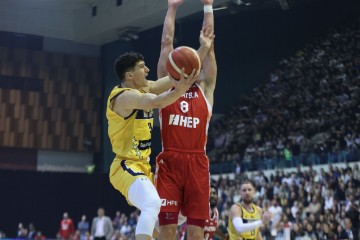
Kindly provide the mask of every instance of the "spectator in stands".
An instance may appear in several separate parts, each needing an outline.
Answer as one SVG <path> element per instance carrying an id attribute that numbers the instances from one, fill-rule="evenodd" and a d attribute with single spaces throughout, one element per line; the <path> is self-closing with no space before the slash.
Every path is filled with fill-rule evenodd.
<path id="1" fill-rule="evenodd" d="M 86 218 L 86 215 L 82 215 L 81 219 L 82 220 L 78 222 L 77 229 L 79 231 L 80 235 L 80 240 L 85 240 L 86 238 L 86 234 L 89 230 L 89 223 Z"/>
<path id="2" fill-rule="evenodd" d="M 321 209 L 321 205 L 319 201 L 318 202 L 318 197 L 313 195 L 312 200 L 308 207 L 306 207 L 304 211 L 306 212 L 304 213 L 317 214 L 319 213 Z"/>
<path id="3" fill-rule="evenodd" d="M 356 106 L 360 98 L 360 82 L 358 49 L 359 33 L 359 22 L 354 21 L 347 26 L 337 30 L 335 35 L 322 35 L 322 40 L 318 40 L 308 45 L 294 56 L 280 61 L 279 67 L 272 72 L 269 83 L 255 87 L 253 94 L 241 97 L 241 106 L 235 106 L 233 111 L 218 119 L 210 129 L 209 138 L 215 140 L 213 152 L 209 147 L 209 155 L 216 155 L 211 159 L 229 159 L 224 154 L 231 155 L 240 152 L 239 164 L 246 169 L 253 169 L 252 162 L 260 163 L 264 162 L 271 164 L 268 160 L 274 158 L 276 162 L 286 159 L 293 159 L 292 166 L 298 163 L 313 164 L 352 161 L 358 160 L 360 155 L 359 119 L 360 111 Z M 256 164 L 260 167 L 267 164 Z M 227 133 L 230 137 L 225 141 Z"/>
<path id="4" fill-rule="evenodd" d="M 112 224 L 113 222 L 113 227 L 115 230 L 119 230 L 121 227 L 121 213 L 120 211 L 116 211 L 115 216 L 113 219 Z"/>
<path id="5" fill-rule="evenodd" d="M 354 240 L 352 239 L 356 239 L 355 230 L 353 227 L 352 223 L 350 219 L 346 217 L 344 223 L 344 231 L 345 231 L 347 235 L 347 239 Z"/>
<path id="6" fill-rule="evenodd" d="M 100 207 L 97 212 L 98 216 L 93 219 L 91 229 L 91 234 L 94 239 L 95 240 L 110 240 L 114 231 L 111 219 L 107 216 L 105 216 L 105 212 L 104 208 Z"/>
<path id="7" fill-rule="evenodd" d="M 36 236 L 37 232 L 33 223 L 31 223 L 29 224 L 28 237 L 30 239 L 32 239 Z"/>
<path id="8" fill-rule="evenodd" d="M 47 238 L 42 234 L 43 233 L 39 230 L 34 238 L 34 240 L 44 240 Z"/>
<path id="9" fill-rule="evenodd" d="M 28 229 L 25 228 L 23 224 L 23 223 L 20 222 L 18 225 L 17 238 L 27 238 L 28 233 Z"/>
<path id="10" fill-rule="evenodd" d="M 6 238 L 6 234 L 2 231 L 0 229 L 0 239 Z"/>
<path id="11" fill-rule="evenodd" d="M 60 223 L 58 234 L 58 238 L 59 238 L 62 240 L 70 240 L 74 234 L 75 232 L 75 230 L 73 222 L 71 218 L 69 218 L 69 216 L 67 212 L 64 212 L 63 217 L 63 218 Z"/>
<path id="12" fill-rule="evenodd" d="M 277 200 L 273 200 L 271 205 L 268 210 L 268 211 L 272 213 L 273 217 L 271 223 L 271 228 L 274 229 L 275 229 L 277 225 L 281 219 L 282 214 L 283 210 L 281 206 L 279 206 L 279 202 Z"/>

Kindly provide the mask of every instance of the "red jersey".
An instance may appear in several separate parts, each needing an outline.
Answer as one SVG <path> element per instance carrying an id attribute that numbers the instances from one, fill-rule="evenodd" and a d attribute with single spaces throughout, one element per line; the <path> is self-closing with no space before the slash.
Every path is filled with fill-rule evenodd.
<path id="1" fill-rule="evenodd" d="M 217 208 L 214 208 L 213 210 L 213 214 L 212 218 L 210 215 L 209 219 L 206 220 L 204 228 L 204 240 L 211 240 L 215 233 L 217 229 L 218 224 L 219 216 Z"/>
<path id="2" fill-rule="evenodd" d="M 185 94 L 172 104 L 160 110 L 161 137 L 162 139 L 163 151 L 170 150 L 181 150 L 204 151 L 206 147 L 207 135 L 208 127 L 212 112 L 212 107 L 205 97 L 203 92 L 199 85 L 194 84 Z"/>
<path id="3" fill-rule="evenodd" d="M 70 218 L 66 219 L 61 220 L 60 225 L 59 234 L 61 238 L 69 238 L 73 235 L 75 231 L 74 227 L 73 222 Z"/>

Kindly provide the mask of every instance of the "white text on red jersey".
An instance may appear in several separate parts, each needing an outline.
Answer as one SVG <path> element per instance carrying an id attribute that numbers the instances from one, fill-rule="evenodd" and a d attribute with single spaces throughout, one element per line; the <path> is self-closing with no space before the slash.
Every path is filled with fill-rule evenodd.
<path id="1" fill-rule="evenodd" d="M 182 95 L 182 97 L 191 99 L 192 98 L 198 98 L 199 96 L 197 92 L 186 92 L 186 93 Z"/>
<path id="2" fill-rule="evenodd" d="M 200 122 L 199 118 L 193 117 L 189 117 L 176 114 L 170 114 L 169 117 L 169 125 L 181 126 L 189 128 L 196 128 L 197 126 Z"/>

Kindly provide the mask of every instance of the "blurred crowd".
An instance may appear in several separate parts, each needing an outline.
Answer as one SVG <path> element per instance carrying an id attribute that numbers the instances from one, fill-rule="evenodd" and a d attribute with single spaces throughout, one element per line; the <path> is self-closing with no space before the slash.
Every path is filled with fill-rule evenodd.
<path id="1" fill-rule="evenodd" d="M 322 34 L 303 49 L 298 51 L 293 57 L 280 61 L 278 68 L 271 73 L 269 81 L 265 84 L 254 88 L 252 92 L 241 97 L 240 103 L 224 116 L 215 121 L 209 129 L 209 154 L 211 162 L 233 162 L 241 164 L 243 169 L 254 170 L 259 166 L 266 168 L 271 168 L 280 162 L 285 166 L 296 166 L 297 164 L 324 163 L 355 161 L 359 158 L 360 136 L 360 19 L 342 25 Z"/>
<path id="2" fill-rule="evenodd" d="M 273 214 L 273 219 L 270 224 L 261 227 L 261 232 L 264 240 L 285 240 L 286 231 L 290 232 L 291 240 L 326 240 L 347 239 L 351 240 L 360 239 L 359 225 L 360 221 L 360 173 L 359 162 L 336 167 L 332 165 L 316 170 L 311 166 L 303 168 L 297 167 L 295 171 L 276 170 L 273 174 L 267 175 L 262 171 L 239 173 L 235 175 L 234 179 L 230 179 L 228 174 L 213 181 L 218 187 L 218 195 L 219 227 L 225 234 L 227 230 L 229 209 L 233 203 L 240 202 L 240 185 L 243 179 L 249 179 L 253 181 L 256 187 L 256 192 L 254 196 L 254 203 Z M 104 208 L 99 208 L 97 216 L 90 223 L 84 214 L 76 225 L 67 212 L 62 217 L 56 239 L 81 240 L 94 240 L 98 239 L 111 240 L 135 240 L 135 228 L 140 211 L 135 211 L 128 215 L 117 211 L 111 218 L 106 216 Z M 31 222 L 27 228 L 20 222 L 17 234 L 17 239 L 47 239 Z M 182 226 L 179 226 L 178 239 L 181 240 Z M 103 222 L 99 225 L 101 218 Z"/>
<path id="3" fill-rule="evenodd" d="M 276 170 L 274 174 L 267 176 L 261 171 L 252 172 L 252 174 L 242 173 L 236 175 L 235 179 L 231 180 L 227 177 L 221 178 L 217 181 L 219 192 L 219 198 L 218 207 L 222 221 L 223 229 L 226 229 L 228 218 L 228 210 L 233 203 L 240 201 L 240 195 L 239 190 L 242 179 L 250 179 L 255 183 L 257 190 L 254 197 L 254 202 L 265 210 L 272 212 L 273 216 L 273 221 L 268 225 L 261 228 L 263 239 L 280 240 L 285 240 L 285 233 L 287 229 L 291 234 L 291 239 L 298 240 L 360 239 L 359 231 L 360 215 L 360 170 L 357 162 L 352 165 L 348 164 L 344 164 L 342 168 L 329 165 L 326 169 L 322 168 L 318 171 L 314 170 L 312 166 L 307 167 L 303 169 L 297 166 L 296 171 L 290 172 L 286 172 L 283 170 Z"/>
<path id="4" fill-rule="evenodd" d="M 75 224 L 69 213 L 65 212 L 62 218 L 59 222 L 59 231 L 55 234 L 44 235 L 41 230 L 36 229 L 34 224 L 30 223 L 27 228 L 23 223 L 19 223 L 16 235 L 16 239 L 33 239 L 37 240 L 48 239 L 73 240 L 128 240 L 135 239 L 135 228 L 139 214 L 139 211 L 132 212 L 129 216 L 117 210 L 114 217 L 110 218 L 105 213 L 105 209 L 101 206 L 97 212 L 97 216 L 93 218 L 91 222 L 89 222 L 86 215 L 82 215 L 81 219 Z M 0 231 L 0 238 L 6 238 L 6 234 Z"/>

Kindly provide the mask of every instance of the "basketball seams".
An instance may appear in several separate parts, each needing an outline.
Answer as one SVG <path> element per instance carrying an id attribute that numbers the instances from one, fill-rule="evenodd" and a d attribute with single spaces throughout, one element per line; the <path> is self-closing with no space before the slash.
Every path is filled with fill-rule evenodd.
<path id="1" fill-rule="evenodd" d="M 198 64 L 199 67 L 197 68 L 201 69 L 201 63 L 200 58 L 197 51 L 195 49 L 188 47 L 184 46 L 183 48 L 190 50 L 192 53 L 193 51 L 193 55 L 196 56 L 196 57 Z M 188 58 L 189 54 L 188 56 L 187 54 L 187 59 L 192 60 Z"/>
<path id="2" fill-rule="evenodd" d="M 180 63 L 185 70 L 184 76 L 187 77 L 190 75 L 185 73 L 187 72 L 191 72 L 194 68 L 196 69 L 200 69 L 201 67 L 201 63 L 200 58 L 197 52 L 197 51 L 192 48 L 186 46 L 182 46 L 175 49 L 169 53 L 168 60 L 168 67 L 172 66 L 171 67 L 174 71 L 180 75 L 181 71 L 181 69 L 175 62 L 174 60 L 175 58 L 178 64 Z M 192 62 L 196 64 L 197 61 L 197 66 L 193 66 Z M 177 76 L 173 76 L 174 78 L 179 77 Z"/>
<path id="3" fill-rule="evenodd" d="M 181 69 L 176 65 L 172 57 L 172 53 L 174 52 L 170 52 L 169 56 L 169 60 L 171 65 L 174 69 L 176 72 L 180 74 L 181 73 Z M 185 77 L 189 77 L 188 76 L 185 72 L 184 75 Z"/>

